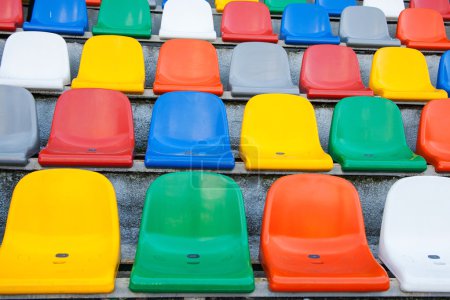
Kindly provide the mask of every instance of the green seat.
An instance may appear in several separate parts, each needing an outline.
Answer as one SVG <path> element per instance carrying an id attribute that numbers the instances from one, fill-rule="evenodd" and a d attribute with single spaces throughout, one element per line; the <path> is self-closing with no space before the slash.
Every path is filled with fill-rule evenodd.
<path id="1" fill-rule="evenodd" d="M 297 3 L 308 3 L 308 1 L 306 0 L 264 0 L 264 3 L 268 6 L 271 13 L 279 14 L 283 13 L 285 7 L 290 4 Z"/>
<path id="2" fill-rule="evenodd" d="M 254 280 L 249 253 L 246 220 L 243 199 L 239 186 L 229 177 L 213 173 L 196 171 L 173 173 L 161 176 L 154 181 L 148 190 L 144 207 L 136 256 L 131 275 L 129 288 L 134 292 L 250 292 L 254 290 Z"/>
<path id="3" fill-rule="evenodd" d="M 396 104 L 389 100 L 383 98 L 367 97 L 351 97 L 341 100 L 335 107 L 331 126 L 329 144 L 329 152 L 335 161 L 341 164 L 343 171 L 377 171 L 410 172 L 420 172 L 425 170 L 427 166 L 426 161 L 420 156 L 414 154 L 408 146 L 406 141 L 401 113 Z"/>
<path id="4" fill-rule="evenodd" d="M 93 35 L 120 35 L 141 38 L 150 38 L 152 29 L 151 15 L 148 0 L 103 0 L 101 4 L 97 24 L 93 28 Z"/>

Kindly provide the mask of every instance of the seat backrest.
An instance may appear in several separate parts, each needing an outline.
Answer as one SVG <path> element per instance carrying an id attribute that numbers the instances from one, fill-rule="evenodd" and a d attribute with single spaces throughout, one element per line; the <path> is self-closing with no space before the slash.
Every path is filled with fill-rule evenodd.
<path id="1" fill-rule="evenodd" d="M 352 6 L 347 8 L 342 12 L 339 30 L 339 35 L 343 38 L 349 37 L 363 39 L 389 39 L 390 37 L 386 18 L 383 12 L 379 8 L 360 6 Z"/>
<path id="2" fill-rule="evenodd" d="M 198 33 L 205 32 L 214 31 L 214 25 L 211 7 L 207 1 L 203 0 L 170 0 L 165 4 L 161 21 L 161 29 L 178 32 L 194 32 Z"/>
<path id="3" fill-rule="evenodd" d="M 448 92 L 450 92 L 450 51 L 446 51 L 441 57 L 439 65 L 437 83 L 437 88 L 441 89 L 445 89 Z"/>
<path id="4" fill-rule="evenodd" d="M 374 7 L 381 9 L 387 17 L 392 18 L 397 18 L 401 12 L 401 11 L 405 9 L 404 0 L 364 0 L 363 2 L 363 6 L 367 6 Z"/>
<path id="5" fill-rule="evenodd" d="M 419 153 L 419 148 L 423 147 L 426 149 L 428 145 L 434 144 L 434 146 L 441 145 L 446 145 L 450 146 L 450 131 L 446 129 L 450 127 L 450 118 L 448 117 L 450 113 L 450 99 L 444 100 L 435 100 L 428 103 L 422 110 L 417 141 L 417 148 Z"/>
<path id="6" fill-rule="evenodd" d="M 22 1 L 20 0 L 2 0 L 0 3 L 0 27 L 2 27 L 2 23 L 13 23 L 17 25 L 19 25 L 23 23 L 23 16 Z"/>
<path id="7" fill-rule="evenodd" d="M 358 1 L 354 0 L 315 0 L 315 5 L 319 5 L 328 10 L 339 10 L 341 11 L 347 7 L 352 6 L 356 6 Z"/>
<path id="8" fill-rule="evenodd" d="M 130 1 L 114 0 L 103 0 L 99 10 L 98 21 L 98 25 L 113 28 L 122 28 L 126 27 L 141 28 L 147 28 L 151 23 L 151 18 L 149 5 L 147 0 L 134 0 Z"/>
<path id="9" fill-rule="evenodd" d="M 430 8 L 438 11 L 439 13 L 446 14 L 450 12 L 450 5 L 448 0 L 410 0 L 410 8 Z"/>
<path id="10" fill-rule="evenodd" d="M 332 89 L 349 89 L 363 87 L 360 71 L 359 63 L 355 52 L 350 47 L 335 45 L 315 45 L 309 47 L 305 52 L 303 57 L 300 78 L 300 83 L 303 88 L 309 87 L 313 88 Z"/>
<path id="11" fill-rule="evenodd" d="M 221 28 L 222 32 L 245 34 L 272 34 L 273 32 L 270 12 L 266 5 L 259 2 L 239 1 L 237 2 L 231 2 L 226 5 L 222 17 L 222 23 Z"/>
<path id="12" fill-rule="evenodd" d="M 440 41 L 443 39 L 447 39 L 445 25 L 442 17 L 439 12 L 432 9 L 424 8 L 410 8 L 403 10 L 399 17 L 397 28 L 397 37 L 404 42 L 409 41 L 435 42 Z"/>
<path id="13" fill-rule="evenodd" d="M 67 25 L 80 23 L 80 19 L 87 22 L 88 18 L 86 4 L 85 0 L 60 0 L 56 1 L 52 0 L 34 0 L 34 4 L 31 19 L 31 23 L 36 22 L 46 24 L 58 24 L 62 23 Z"/>
<path id="14" fill-rule="evenodd" d="M 289 4 L 285 9 L 282 16 L 281 27 L 281 39 L 285 39 L 286 34 L 298 36 L 320 36 L 331 35 L 331 26 L 328 13 L 323 7 L 312 4 Z"/>

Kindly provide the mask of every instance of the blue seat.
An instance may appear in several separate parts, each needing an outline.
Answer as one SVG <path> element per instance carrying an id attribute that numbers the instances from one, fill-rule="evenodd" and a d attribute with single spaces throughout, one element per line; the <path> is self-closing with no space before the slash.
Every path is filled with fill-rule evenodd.
<path id="1" fill-rule="evenodd" d="M 280 39 L 284 39 L 286 44 L 302 45 L 325 44 L 339 44 L 341 39 L 337 36 L 334 36 L 331 31 L 331 26 L 328 13 L 323 7 L 313 4 L 291 4 L 285 7 L 282 17 L 280 35 Z"/>
<path id="2" fill-rule="evenodd" d="M 225 107 L 221 99 L 212 94 L 200 92 L 170 92 L 159 97 L 154 106 L 152 114 L 148 144 L 145 160 L 145 165 L 149 167 L 178 168 L 230 169 L 234 168 L 234 157 L 231 150 L 227 119 Z"/>
<path id="3" fill-rule="evenodd" d="M 88 18 L 86 4 L 85 0 L 35 0 L 30 21 L 23 23 L 23 29 L 27 31 L 40 31 L 51 32 L 60 34 L 75 35 L 84 35 L 84 32 L 88 30 Z"/>
<path id="4" fill-rule="evenodd" d="M 437 87 L 438 89 L 442 89 L 450 93 L 450 50 L 444 53 L 441 57 L 439 66 L 437 82 Z"/>
<path id="5" fill-rule="evenodd" d="M 325 8 L 330 16 L 340 16 L 342 12 L 346 7 L 351 6 L 356 6 L 358 1 L 354 0 L 316 0 L 314 4 L 319 5 L 324 8 Z"/>

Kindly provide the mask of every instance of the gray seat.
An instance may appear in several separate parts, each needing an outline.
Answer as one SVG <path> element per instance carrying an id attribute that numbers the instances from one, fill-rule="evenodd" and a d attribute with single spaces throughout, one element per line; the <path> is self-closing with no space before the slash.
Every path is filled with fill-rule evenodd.
<path id="1" fill-rule="evenodd" d="M 40 150 L 36 107 L 34 98 L 30 92 L 24 88 L 4 85 L 0 85 L 0 164 L 5 165 L 26 165 L 29 158 Z"/>
<path id="2" fill-rule="evenodd" d="M 154 7 L 155 9 L 157 5 L 156 0 L 148 0 L 148 3 L 151 9 L 152 8 L 153 9 Z"/>
<path id="3" fill-rule="evenodd" d="M 350 46 L 363 47 L 373 47 L 396 46 L 400 46 L 401 42 L 397 39 L 394 39 L 390 37 L 386 18 L 382 10 L 374 7 L 352 6 L 344 9 L 343 13 L 341 15 L 339 34 L 342 42 L 343 42 Z"/>
<path id="4" fill-rule="evenodd" d="M 299 88 L 295 85 L 292 82 L 288 58 L 286 51 L 279 45 L 270 43 L 252 42 L 242 43 L 235 47 L 233 51 L 230 70 L 229 80 L 232 96 L 251 96 L 259 94 L 272 93 L 299 94 Z"/>

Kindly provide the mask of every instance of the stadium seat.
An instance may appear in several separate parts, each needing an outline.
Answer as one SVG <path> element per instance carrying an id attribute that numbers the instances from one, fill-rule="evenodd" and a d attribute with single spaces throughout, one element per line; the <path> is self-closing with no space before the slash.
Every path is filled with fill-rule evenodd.
<path id="1" fill-rule="evenodd" d="M 103 0 L 99 12 L 98 21 L 92 30 L 94 35 L 101 35 L 105 34 L 112 35 L 118 35 L 129 36 L 139 38 L 150 38 L 152 29 L 152 23 L 149 5 L 147 0 L 136 0 L 132 1 L 114 0 Z"/>
<path id="2" fill-rule="evenodd" d="M 51 89 L 62 90 L 66 84 L 70 84 L 70 67 L 68 50 L 67 45 L 64 39 L 56 34 L 43 32 L 17 32 L 9 36 L 4 46 L 0 69 L 0 84 L 18 86 L 35 89 Z"/>
<path id="3" fill-rule="evenodd" d="M 90 6 L 99 6 L 101 5 L 101 1 L 103 0 L 86 0 L 86 4 Z"/>
<path id="4" fill-rule="evenodd" d="M 31 19 L 23 24 L 23 29 L 26 31 L 39 31 L 50 32 L 69 35 L 84 35 L 85 31 L 89 31 L 88 22 L 88 15 L 85 0 L 60 0 L 56 1 L 52 0 L 34 0 L 34 2 Z"/>
<path id="5" fill-rule="evenodd" d="M 363 216 L 358 193 L 350 182 L 342 178 L 320 174 L 296 174 L 282 177 L 274 182 L 267 194 L 264 211 L 261 236 L 260 259 L 269 281 L 269 287 L 272 291 L 287 292 L 363 292 L 388 290 L 390 283 L 386 271 L 377 263 L 370 250 L 366 239 Z"/>
<path id="6" fill-rule="evenodd" d="M 109 35 L 97 36 L 88 39 L 84 46 L 81 59 L 78 75 L 72 82 L 72 88 L 102 88 L 134 93 L 143 93 L 144 89 L 145 75 L 145 71 L 144 56 L 142 47 L 138 41 L 129 37 Z"/>
<path id="7" fill-rule="evenodd" d="M 148 3 L 151 9 L 152 7 L 152 9 L 156 8 L 157 5 L 156 0 L 148 0 Z"/>
<path id="8" fill-rule="evenodd" d="M 329 140 L 329 151 L 334 161 L 339 163 L 344 171 L 376 171 L 403 172 L 421 172 L 427 169 L 427 163 L 422 157 L 413 153 L 407 144 L 400 110 L 395 103 L 387 99 L 371 97 L 352 97 L 341 100 L 336 106 L 334 110 Z"/>
<path id="9" fill-rule="evenodd" d="M 188 38 L 215 41 L 217 36 L 214 27 L 212 12 L 209 3 L 204 0 L 170 0 L 165 5 L 162 16 L 159 34 L 160 39 Z"/>
<path id="10" fill-rule="evenodd" d="M 447 98 L 447 92 L 435 88 L 431 83 L 429 75 L 427 63 L 423 54 L 417 50 L 397 47 L 380 48 L 374 55 L 370 77 L 369 87 L 379 96 L 393 100 L 410 100 L 423 101 Z"/>
<path id="11" fill-rule="evenodd" d="M 359 63 L 356 54 L 351 48 L 337 45 L 316 45 L 310 47 L 305 51 L 302 62 L 300 77 L 300 87 L 302 91 L 307 93 L 308 98 L 315 98 L 338 99 L 351 96 L 373 96 L 373 91 L 364 86 L 361 77 Z"/>
<path id="12" fill-rule="evenodd" d="M 334 36 L 331 31 L 331 26 L 328 13 L 325 9 L 320 6 L 312 4 L 290 4 L 285 9 L 282 16 L 280 34 L 280 39 L 284 40 L 286 44 L 302 45 L 325 44 L 339 44 L 341 39 L 337 36 Z"/>
<path id="13" fill-rule="evenodd" d="M 450 93 L 450 51 L 446 51 L 441 57 L 438 71 L 437 84 L 437 88 L 442 89 Z"/>
<path id="14" fill-rule="evenodd" d="M 251 96 L 259 94 L 272 93 L 299 94 L 299 88 L 292 83 L 290 68 L 287 54 L 282 46 L 274 44 L 257 42 L 243 43 L 235 47 L 233 51 L 230 69 L 229 85 L 233 96 Z"/>
<path id="15" fill-rule="evenodd" d="M 142 218 L 135 260 L 130 279 L 130 289 L 135 292 L 192 292 L 196 293 L 213 292 L 224 292 L 247 293 L 254 290 L 254 281 L 249 252 L 246 219 L 242 194 L 238 185 L 229 177 L 215 173 L 190 171 L 166 174 L 154 180 L 147 192 Z"/>
<path id="16" fill-rule="evenodd" d="M 426 50 L 446 50 L 450 49 L 450 41 L 447 39 L 446 30 L 442 16 L 436 10 L 425 8 L 409 8 L 402 11 L 398 20 L 397 31 L 397 37 L 401 40 L 403 44 L 410 48 Z"/>
<path id="17" fill-rule="evenodd" d="M 134 139 L 133 117 L 130 103 L 127 97 L 119 91 L 99 89 L 74 89 L 65 92 L 61 95 L 56 104 L 50 135 L 47 146 L 39 154 L 39 163 L 44 166 L 84 166 L 119 167 L 131 167 L 133 163 Z"/>
<path id="18" fill-rule="evenodd" d="M 381 9 L 385 15 L 388 19 L 397 19 L 402 11 L 405 9 L 404 0 L 364 0 L 363 2 L 363 6 L 375 7 Z"/>
<path id="19" fill-rule="evenodd" d="M 221 12 L 224 11 L 224 10 L 227 5 L 227 4 L 238 1 L 241 2 L 249 2 L 258 3 L 259 0 L 215 0 L 215 7 L 217 12 Z"/>
<path id="20" fill-rule="evenodd" d="M 450 118 L 448 117 L 450 114 L 450 99 L 444 100 L 437 100 L 429 102 L 422 111 L 418 134 L 416 150 L 418 154 L 422 155 L 428 162 L 432 164 L 437 172 L 450 172 L 450 131 L 446 130 L 450 127 Z"/>
<path id="21" fill-rule="evenodd" d="M 240 155 L 248 170 L 268 169 L 273 170 L 303 170 L 328 171 L 333 168 L 333 162 L 330 156 L 324 152 L 320 144 L 314 109 L 308 100 L 299 96 L 282 94 L 263 94 L 251 98 L 245 107 L 242 125 L 240 147 Z"/>
<path id="22" fill-rule="evenodd" d="M 286 6 L 290 4 L 303 3 L 307 3 L 307 0 L 264 0 L 264 2 L 269 9 L 271 13 L 278 14 L 282 14 Z"/>
<path id="23" fill-rule="evenodd" d="M 379 257 L 399 281 L 401 290 L 407 292 L 450 292 L 450 265 L 447 260 L 450 255 L 450 240 L 447 238 L 450 226 L 450 219 L 448 215 L 450 204 L 448 197 L 450 193 L 450 178 L 431 176 L 416 176 L 398 180 L 390 189 L 385 204 L 379 246 Z"/>
<path id="24" fill-rule="evenodd" d="M 221 27 L 222 40 L 226 42 L 246 42 L 253 41 L 277 43 L 278 39 L 278 35 L 273 32 L 271 16 L 267 6 L 262 3 L 256 2 L 230 2 L 223 11 Z"/>
<path id="25" fill-rule="evenodd" d="M 120 260 L 120 237 L 117 204 L 114 188 L 108 179 L 102 175 L 91 171 L 72 169 L 54 169 L 33 172 L 22 178 L 16 186 L 12 196 L 3 242 L 0 249 L 0 294 L 34 294 L 71 293 L 76 294 L 109 293 L 114 290 L 116 273 Z"/>
<path id="26" fill-rule="evenodd" d="M 172 91 L 194 91 L 205 92 L 215 94 L 220 96 L 223 92 L 223 87 L 220 80 L 219 65 L 216 50 L 212 44 L 206 41 L 179 39 L 165 42 L 160 49 L 153 88 L 154 94 L 160 94 Z"/>
<path id="27" fill-rule="evenodd" d="M 380 9 L 373 7 L 356 6 L 346 7 L 341 15 L 339 33 L 342 42 L 346 43 L 348 46 L 357 47 L 373 47 L 396 46 L 400 46 L 401 44 L 400 40 L 392 38 L 389 34 L 387 22 L 385 15 Z"/>
<path id="28" fill-rule="evenodd" d="M 450 20 L 450 4 L 448 0 L 410 0 L 410 8 L 428 8 L 433 9 L 439 12 L 445 20 Z"/>
<path id="29" fill-rule="evenodd" d="M 38 129 L 36 108 L 34 99 L 31 93 L 22 87 L 16 87 L 12 86 L 0 85 L 0 126 L 1 130 L 0 135 L 0 165 L 26 165 L 30 157 L 39 151 L 39 133 Z"/>
<path id="30" fill-rule="evenodd" d="M 22 0 L 2 0 L 0 3 L 0 31 L 15 31 L 18 27 L 22 26 L 23 20 Z"/>
<path id="31" fill-rule="evenodd" d="M 326 9 L 329 15 L 332 16 L 340 16 L 342 12 L 346 7 L 354 6 L 358 5 L 356 0 L 315 0 L 315 4 L 321 6 Z"/>
<path id="32" fill-rule="evenodd" d="M 160 96 L 153 107 L 145 163 L 146 167 L 181 168 L 233 169 L 234 165 L 234 157 L 231 150 L 226 110 L 222 100 L 214 95 L 201 92 L 171 92 Z"/>

